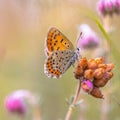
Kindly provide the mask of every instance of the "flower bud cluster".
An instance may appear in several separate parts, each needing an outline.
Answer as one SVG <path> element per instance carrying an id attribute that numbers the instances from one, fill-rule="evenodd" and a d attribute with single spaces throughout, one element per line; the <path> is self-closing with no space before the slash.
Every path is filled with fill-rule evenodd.
<path id="1" fill-rule="evenodd" d="M 104 87 L 107 83 L 113 76 L 112 70 L 114 67 L 114 65 L 112 64 L 106 64 L 104 63 L 104 59 L 102 58 L 91 59 L 87 60 L 85 57 L 80 60 L 79 60 L 78 64 L 75 69 L 74 74 L 74 75 L 76 79 L 81 79 L 82 77 L 82 81 L 81 86 L 85 92 L 89 93 L 90 94 L 95 97 L 99 98 L 103 98 L 103 96 L 99 88 L 102 87 Z"/>

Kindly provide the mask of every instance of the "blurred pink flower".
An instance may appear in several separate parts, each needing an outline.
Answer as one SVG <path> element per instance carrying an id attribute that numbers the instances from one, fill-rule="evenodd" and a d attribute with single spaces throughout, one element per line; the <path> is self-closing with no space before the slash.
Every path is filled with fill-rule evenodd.
<path id="1" fill-rule="evenodd" d="M 88 49 L 92 49 L 98 47 L 100 43 L 100 41 L 96 34 L 95 33 L 91 28 L 89 28 L 91 27 L 86 24 L 82 24 L 79 28 L 79 31 L 83 32 L 82 33 L 82 34 L 78 41 L 77 45 L 78 49 L 80 47 L 81 48 Z"/>
<path id="2" fill-rule="evenodd" d="M 8 111 L 8 112 L 12 113 L 16 113 L 20 115 L 24 115 L 26 112 L 26 107 L 27 109 L 24 99 L 17 97 L 13 96 L 15 95 L 11 95 L 7 97 L 6 96 L 5 105 L 5 106 Z"/>
<path id="3" fill-rule="evenodd" d="M 120 0 L 99 0 L 98 4 L 97 5 L 98 10 L 100 14 L 104 16 L 108 14 L 110 15 L 114 15 L 112 14 L 115 13 L 119 14 L 120 12 Z"/>
<path id="4" fill-rule="evenodd" d="M 81 84 L 82 89 L 86 92 L 89 93 L 93 90 L 93 83 L 89 80 L 83 80 Z"/>
<path id="5" fill-rule="evenodd" d="M 5 107 L 8 112 L 12 113 L 16 113 L 20 115 L 24 115 L 26 113 L 27 107 L 26 102 L 30 104 L 30 105 L 34 107 L 38 105 L 39 101 L 39 96 L 38 96 L 35 94 L 34 94 L 27 90 L 24 90 L 20 89 L 22 90 L 17 90 L 12 92 L 11 94 L 6 97 L 5 102 Z"/>

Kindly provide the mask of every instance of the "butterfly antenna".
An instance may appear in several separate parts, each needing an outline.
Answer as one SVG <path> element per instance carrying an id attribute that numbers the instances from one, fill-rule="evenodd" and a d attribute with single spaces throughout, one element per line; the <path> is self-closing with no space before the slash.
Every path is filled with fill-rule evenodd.
<path id="1" fill-rule="evenodd" d="M 78 56 L 78 60 L 82 58 L 82 55 L 80 53 L 81 50 L 79 45 L 78 44 L 79 40 L 83 38 L 82 37 L 83 33 L 81 32 L 80 31 L 79 38 L 78 36 L 76 47 Z"/>
<path id="2" fill-rule="evenodd" d="M 79 35 L 78 40 L 77 38 L 77 43 L 76 46 L 78 43 L 79 39 L 82 39 L 82 33 L 83 35 L 82 31 Z M 77 46 L 76 47 L 77 49 Z"/>

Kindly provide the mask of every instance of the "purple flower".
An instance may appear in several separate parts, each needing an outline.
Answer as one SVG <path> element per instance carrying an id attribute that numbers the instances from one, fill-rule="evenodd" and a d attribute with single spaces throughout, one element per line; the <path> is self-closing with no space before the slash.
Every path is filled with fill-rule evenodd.
<path id="1" fill-rule="evenodd" d="M 27 107 L 26 102 L 27 102 L 34 107 L 34 106 L 38 105 L 39 100 L 39 96 L 35 95 L 29 91 L 27 90 L 17 90 L 11 93 L 11 94 L 6 97 L 5 102 L 5 107 L 8 112 L 12 113 L 16 113 L 20 115 L 24 115 L 26 113 Z"/>
<path id="2" fill-rule="evenodd" d="M 25 99 L 23 98 L 29 99 L 29 96 L 31 96 L 31 92 L 27 90 L 24 90 L 20 89 L 22 90 L 17 90 L 12 93 L 12 95 L 18 98 L 20 98 Z"/>
<path id="3" fill-rule="evenodd" d="M 120 14 L 120 0 L 113 0 L 114 2 L 114 9 L 115 13 Z"/>
<path id="4" fill-rule="evenodd" d="M 25 102 L 25 98 L 29 98 L 30 92 L 26 90 L 18 90 L 11 93 L 11 94 L 6 97 L 5 102 L 5 107 L 8 112 L 12 113 L 16 113 L 20 115 L 24 115 L 26 112 L 27 107 Z"/>
<path id="5" fill-rule="evenodd" d="M 77 45 L 77 47 L 80 47 L 86 49 L 90 49 L 98 47 L 99 43 L 100 45 L 100 40 L 99 39 L 93 30 L 86 24 L 82 24 L 79 28 L 79 29 L 82 33 L 81 37 L 79 39 Z"/>
<path id="6" fill-rule="evenodd" d="M 89 80 L 83 80 L 81 84 L 82 89 L 86 92 L 89 93 L 93 90 L 93 83 Z"/>
<path id="7" fill-rule="evenodd" d="M 97 5 L 98 10 L 100 14 L 102 14 L 104 16 L 108 14 L 110 15 L 114 15 L 112 14 L 115 13 L 119 14 L 120 12 L 120 0 L 99 0 L 99 1 Z"/>
<path id="8" fill-rule="evenodd" d="M 21 98 L 13 96 L 15 95 L 11 95 L 7 97 L 5 101 L 5 106 L 8 111 L 8 112 L 12 113 L 16 113 L 20 115 L 24 115 L 26 111 L 26 106 L 25 101 Z"/>

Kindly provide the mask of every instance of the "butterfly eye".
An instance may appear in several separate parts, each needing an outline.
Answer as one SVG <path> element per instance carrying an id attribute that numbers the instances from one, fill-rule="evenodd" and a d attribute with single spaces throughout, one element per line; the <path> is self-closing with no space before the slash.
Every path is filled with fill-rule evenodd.
<path id="1" fill-rule="evenodd" d="M 76 53 L 79 58 L 83 58 L 82 57 L 80 53 L 80 48 L 77 48 Z"/>
<path id="2" fill-rule="evenodd" d="M 80 51 L 80 48 L 77 48 L 77 51 Z"/>

